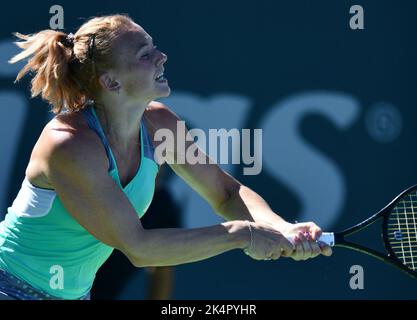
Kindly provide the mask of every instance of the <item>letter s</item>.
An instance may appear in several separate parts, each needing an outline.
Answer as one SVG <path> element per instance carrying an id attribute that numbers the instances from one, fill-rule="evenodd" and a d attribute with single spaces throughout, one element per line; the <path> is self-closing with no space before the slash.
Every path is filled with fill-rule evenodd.
<path id="1" fill-rule="evenodd" d="M 329 228 L 338 218 L 345 202 L 345 182 L 341 172 L 336 163 L 315 149 L 309 144 L 303 141 L 299 128 L 301 121 L 306 114 L 317 113 L 326 117 L 341 129 L 345 129 L 355 121 L 358 116 L 359 108 L 358 102 L 351 96 L 344 94 L 328 92 L 313 92 L 293 96 L 279 103 L 270 109 L 270 112 L 265 114 L 265 121 L 262 125 L 264 136 L 263 148 L 265 169 L 282 182 L 300 198 L 302 209 L 297 218 L 301 221 L 313 221 L 325 228 Z"/>

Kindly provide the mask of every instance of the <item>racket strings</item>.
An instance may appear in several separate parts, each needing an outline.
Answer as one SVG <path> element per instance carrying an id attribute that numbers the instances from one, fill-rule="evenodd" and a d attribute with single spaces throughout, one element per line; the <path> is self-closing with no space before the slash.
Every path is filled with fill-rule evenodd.
<path id="1" fill-rule="evenodd" d="M 417 189 L 403 196 L 393 209 L 389 217 L 387 227 L 389 244 L 392 250 L 397 257 L 404 265 L 413 270 L 417 270 Z"/>

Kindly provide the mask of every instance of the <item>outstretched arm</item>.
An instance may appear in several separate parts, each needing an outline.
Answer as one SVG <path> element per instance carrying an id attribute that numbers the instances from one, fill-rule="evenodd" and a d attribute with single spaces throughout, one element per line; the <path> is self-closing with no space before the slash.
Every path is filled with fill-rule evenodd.
<path id="1" fill-rule="evenodd" d="M 323 253 L 315 241 L 321 235 L 321 229 L 313 223 L 293 224 L 289 223 L 271 209 L 264 199 L 254 191 L 243 185 L 229 174 L 225 172 L 216 164 L 210 164 L 210 159 L 203 151 L 195 146 L 193 146 L 205 159 L 204 163 L 197 163 L 193 164 L 189 163 L 183 154 L 181 158 L 186 160 L 184 164 L 178 164 L 176 160 L 180 155 L 181 149 L 173 145 L 170 149 L 166 150 L 167 160 L 173 170 L 183 179 L 210 204 L 214 211 L 225 219 L 230 221 L 239 220 L 247 220 L 267 224 L 279 231 L 294 238 L 299 249 L 294 256 L 296 260 L 307 258 L 322 253 L 327 255 L 331 253 L 330 248 L 324 246 Z M 182 120 L 163 104 L 154 102 L 151 111 L 147 113 L 148 120 L 153 126 L 154 134 L 158 128 L 169 129 L 177 138 L 177 122 Z M 194 142 L 184 141 L 186 151 Z M 158 145 L 158 140 L 154 142 Z"/>

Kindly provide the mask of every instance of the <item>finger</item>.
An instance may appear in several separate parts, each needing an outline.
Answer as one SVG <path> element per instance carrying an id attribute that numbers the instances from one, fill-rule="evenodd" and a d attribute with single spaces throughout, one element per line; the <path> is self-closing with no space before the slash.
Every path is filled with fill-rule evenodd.
<path id="1" fill-rule="evenodd" d="M 298 235 L 294 237 L 295 249 L 295 250 L 293 253 L 292 258 L 297 261 L 301 261 L 304 256 L 304 249 L 303 247 L 301 238 Z"/>
<path id="2" fill-rule="evenodd" d="M 312 258 L 316 257 L 322 253 L 322 251 L 319 245 L 316 241 L 312 241 L 314 242 L 311 242 L 312 254 Z"/>
<path id="3" fill-rule="evenodd" d="M 297 244 L 299 240 L 297 236 L 296 235 L 291 237 L 291 241 L 293 245 L 294 249 L 290 256 L 288 257 L 294 258 L 292 259 L 297 260 Z"/>
<path id="4" fill-rule="evenodd" d="M 323 242 L 319 242 L 319 245 L 321 250 L 321 254 L 325 256 L 331 256 L 332 254 L 332 248 Z"/>
<path id="5" fill-rule="evenodd" d="M 320 227 L 319 227 L 314 223 L 310 223 L 308 224 L 309 228 L 309 232 L 313 240 L 317 241 L 320 237 L 322 233 L 322 231 Z"/>
<path id="6" fill-rule="evenodd" d="M 298 256 L 300 260 L 305 260 L 306 250 L 308 250 L 306 243 L 308 242 L 307 238 L 307 234 L 308 234 L 306 230 L 302 231 L 301 230 L 298 234 L 299 242 L 298 252 Z"/>
<path id="7" fill-rule="evenodd" d="M 272 254 L 271 258 L 272 260 L 276 260 L 280 258 L 281 256 L 281 250 L 277 250 Z"/>
<path id="8" fill-rule="evenodd" d="M 276 251 L 281 251 L 279 250 L 273 250 L 277 248 L 276 247 L 268 246 L 268 248 L 265 248 L 265 250 L 262 256 L 263 258 L 263 260 L 272 260 L 273 257 Z"/>
<path id="9" fill-rule="evenodd" d="M 307 240 L 303 240 L 305 241 L 302 241 L 302 245 L 304 250 L 304 254 L 302 258 L 303 260 L 307 260 L 307 259 L 311 258 L 312 254 L 311 242 Z"/>
<path id="10" fill-rule="evenodd" d="M 244 253 L 253 259 L 259 261 L 259 260 L 263 260 L 264 256 L 261 255 L 257 252 L 253 250 L 249 250 L 247 249 L 243 251 L 246 252 Z"/>
<path id="11" fill-rule="evenodd" d="M 263 260 L 264 260 L 264 258 L 258 255 L 252 254 L 248 255 L 253 259 L 258 261 Z"/>
<path id="12" fill-rule="evenodd" d="M 292 255 L 295 249 L 295 247 L 294 243 L 285 237 L 282 237 L 279 244 L 280 248 L 280 255 L 287 257 Z"/>
<path id="13" fill-rule="evenodd" d="M 300 240 L 301 241 L 305 241 L 306 239 L 306 237 L 308 233 L 306 229 L 305 229 L 298 231 L 297 237 L 298 236 Z"/>

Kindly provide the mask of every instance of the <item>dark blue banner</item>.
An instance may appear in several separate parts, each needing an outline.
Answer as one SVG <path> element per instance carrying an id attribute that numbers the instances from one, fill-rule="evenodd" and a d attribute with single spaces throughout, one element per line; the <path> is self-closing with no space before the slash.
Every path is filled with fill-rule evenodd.
<path id="1" fill-rule="evenodd" d="M 33 148 L 45 124 L 52 116 L 46 103 L 38 99 L 30 99 L 30 77 L 14 85 L 15 76 L 23 64 L 11 65 L 6 62 L 17 52 L 12 32 L 31 33 L 50 28 L 57 20 L 53 5 L 63 8 L 63 31 L 74 32 L 89 17 L 113 13 L 127 13 L 153 37 L 155 45 L 169 56 L 165 73 L 172 90 L 171 96 L 161 100 L 186 121 L 188 127 L 203 129 L 208 134 L 210 129 L 262 130 L 262 160 L 259 164 L 227 161 L 221 167 L 262 195 L 273 208 L 289 221 L 314 221 L 327 231 L 340 231 L 363 220 L 383 207 L 405 188 L 417 183 L 417 42 L 417 1 L 344 1 L 338 0 L 304 1 L 130 1 L 4 2 L 0 29 L 0 210 L 5 213 L 19 190 Z M 173 299 L 417 299 L 417 282 L 399 271 L 370 257 L 341 248 L 335 248 L 333 256 L 298 262 L 286 259 L 270 262 L 256 262 L 236 250 L 205 261 L 174 267 Z M 175 205 L 179 207 L 182 227 L 206 226 L 222 221 L 202 199 L 180 179 L 169 172 L 166 184 Z M 135 271 L 125 281 L 116 299 L 145 298 L 146 273 Z M 354 239 L 382 251 L 380 225 L 376 225 Z M 114 272 L 103 283 L 117 282 L 121 273 Z M 255 174 L 247 175 L 243 169 L 257 166 Z M 359 271 L 363 277 L 359 286 L 353 284 Z"/>

